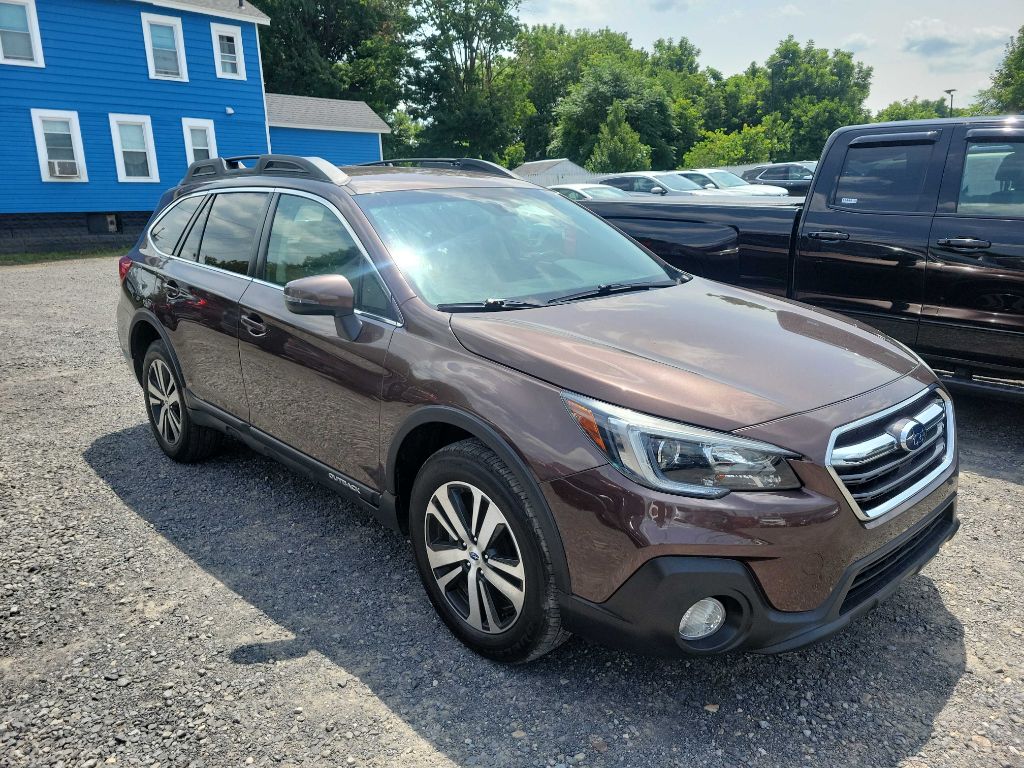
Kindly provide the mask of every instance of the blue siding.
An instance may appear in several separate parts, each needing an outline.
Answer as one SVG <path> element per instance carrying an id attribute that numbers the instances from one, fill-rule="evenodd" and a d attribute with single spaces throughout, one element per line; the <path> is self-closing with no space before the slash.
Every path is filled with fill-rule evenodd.
<path id="1" fill-rule="evenodd" d="M 356 164 L 381 160 L 380 151 L 380 135 L 376 133 L 316 130 L 276 127 L 271 126 L 270 131 L 272 149 L 274 153 L 321 157 L 336 165 Z"/>
<path id="2" fill-rule="evenodd" d="M 46 68 L 0 65 L 0 164 L 4 184 L 0 185 L 0 213 L 152 211 L 163 190 L 177 183 L 188 166 L 181 121 L 183 117 L 213 119 L 219 155 L 265 153 L 267 136 L 256 27 L 253 23 L 166 8 L 129 0 L 36 0 Z M 89 183 L 42 182 L 30 114 L 32 108 L 78 111 Z M 159 183 L 118 183 L 108 115 L 113 112 L 151 116 L 160 177 Z M 182 20 L 189 83 L 149 79 L 141 18 L 143 12 L 176 17 Z M 215 22 L 241 27 L 247 80 L 217 79 L 210 25 Z"/>

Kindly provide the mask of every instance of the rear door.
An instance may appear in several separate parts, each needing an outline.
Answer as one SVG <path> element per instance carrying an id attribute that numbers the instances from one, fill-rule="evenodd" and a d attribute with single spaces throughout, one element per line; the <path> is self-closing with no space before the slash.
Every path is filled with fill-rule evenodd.
<path id="1" fill-rule="evenodd" d="M 949 130 L 923 131 L 916 127 L 896 132 L 891 128 L 840 135 L 827 153 L 805 211 L 797 243 L 793 297 L 862 320 L 909 345 L 916 344 L 923 299 L 929 234 L 944 164 Z"/>
<path id="2" fill-rule="evenodd" d="M 239 418 L 248 418 L 248 405 L 241 375 L 238 347 L 239 300 L 251 281 L 249 276 L 270 196 L 266 191 L 232 191 L 198 197 L 189 227 L 175 247 L 174 255 L 162 264 L 160 302 L 154 309 L 167 331 L 181 367 L 187 390 L 194 396 Z M 151 229 L 151 241 L 171 237 L 160 232 L 163 218 Z M 187 197 L 180 205 L 194 206 Z"/>
<path id="3" fill-rule="evenodd" d="M 275 203 L 256 278 L 241 299 L 241 326 L 239 330 L 241 364 L 250 410 L 250 423 L 261 431 L 371 489 L 378 489 L 380 396 L 386 370 L 383 363 L 399 316 L 387 289 L 340 211 L 330 202 L 306 193 L 281 192 Z M 356 307 L 363 327 L 355 341 L 340 335 L 333 317 L 292 314 L 286 307 L 282 288 L 292 280 L 319 274 L 343 274 L 355 289 Z"/>
<path id="4" fill-rule="evenodd" d="M 954 135 L 930 240 L 925 300 L 918 346 L 924 355 L 952 362 L 950 368 L 986 369 L 998 375 L 1000 371 L 1019 376 L 1024 370 L 1024 130 L 974 124 L 959 127 Z"/>

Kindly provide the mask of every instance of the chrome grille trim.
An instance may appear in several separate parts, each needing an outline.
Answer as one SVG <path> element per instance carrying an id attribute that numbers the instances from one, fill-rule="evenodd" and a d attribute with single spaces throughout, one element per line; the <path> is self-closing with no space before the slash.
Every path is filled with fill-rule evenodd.
<path id="1" fill-rule="evenodd" d="M 956 456 L 955 424 L 952 403 L 945 391 L 936 386 L 924 390 L 902 402 L 884 410 L 837 428 L 832 434 L 827 448 L 825 464 L 846 500 L 861 520 L 870 521 L 911 504 L 951 467 Z M 889 433 L 886 418 L 901 411 L 907 412 L 920 399 L 941 397 L 915 412 L 903 413 L 925 426 L 926 442 L 912 454 L 904 452 L 895 436 Z M 835 447 L 842 436 L 854 430 L 877 423 L 880 433 L 848 446 Z M 871 482 L 890 472 L 896 472 L 905 466 L 909 468 L 906 474 L 876 488 L 858 492 L 857 487 Z M 890 455 L 894 458 L 881 466 L 858 472 L 857 469 Z M 896 494 L 875 505 L 870 504 L 871 500 L 890 493 L 904 484 L 908 484 Z"/>

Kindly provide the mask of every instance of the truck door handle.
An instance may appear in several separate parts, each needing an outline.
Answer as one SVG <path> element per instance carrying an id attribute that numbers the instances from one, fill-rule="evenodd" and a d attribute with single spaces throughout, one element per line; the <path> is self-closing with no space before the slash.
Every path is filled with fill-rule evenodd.
<path id="1" fill-rule="evenodd" d="M 849 240 L 849 234 L 845 232 L 835 231 L 812 231 L 807 233 L 807 236 L 812 239 L 824 241 L 842 241 Z"/>
<path id="2" fill-rule="evenodd" d="M 240 316 L 240 322 L 247 330 L 250 335 L 257 338 L 265 336 L 267 332 L 267 327 L 260 316 L 255 313 L 248 313 Z"/>
<path id="3" fill-rule="evenodd" d="M 983 250 L 991 247 L 991 242 L 974 238 L 941 238 L 937 240 L 937 245 L 951 248 L 957 250 Z"/>

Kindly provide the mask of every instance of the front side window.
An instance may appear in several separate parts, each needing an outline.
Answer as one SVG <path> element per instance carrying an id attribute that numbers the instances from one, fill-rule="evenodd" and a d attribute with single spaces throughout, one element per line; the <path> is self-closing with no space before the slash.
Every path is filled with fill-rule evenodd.
<path id="1" fill-rule="evenodd" d="M 354 197 L 388 250 L 394 262 L 422 298 L 434 305 L 516 298 L 540 302 L 607 284 L 676 281 L 679 273 L 657 261 L 613 227 L 576 204 L 546 190 L 514 188 L 474 189 L 455 188 L 443 190 L 409 190 L 360 195 Z"/>
<path id="2" fill-rule="evenodd" d="M 215 129 L 213 120 L 190 118 L 183 118 L 182 122 L 187 161 L 190 164 L 197 161 L 207 160 L 217 156 Z"/>
<path id="3" fill-rule="evenodd" d="M 625 191 L 632 191 L 634 187 L 634 179 L 631 177 L 619 177 L 617 178 L 611 178 L 603 180 L 601 183 Z"/>
<path id="4" fill-rule="evenodd" d="M 919 210 L 933 148 L 933 143 L 920 144 L 901 144 L 882 146 L 852 146 L 848 149 L 832 203 L 841 208 L 881 212 L 910 212 Z"/>
<path id="5" fill-rule="evenodd" d="M 214 200 L 206 221 L 199 252 L 199 262 L 242 275 L 247 274 L 249 265 L 263 220 L 268 197 L 266 193 L 252 192 L 220 193 Z"/>
<path id="6" fill-rule="evenodd" d="M 157 249 L 166 254 L 173 254 L 176 246 L 189 222 L 205 198 L 202 194 L 184 199 L 177 203 L 166 213 L 159 220 L 150 230 L 150 240 Z"/>
<path id="7" fill-rule="evenodd" d="M 216 73 L 219 78 L 236 79 L 246 79 L 245 64 L 243 51 L 242 32 L 240 27 L 212 23 L 211 27 Z"/>
<path id="8" fill-rule="evenodd" d="M 43 66 L 44 62 L 34 0 L 1 0 L 0 5 L 0 64 L 9 64 L 27 66 Z"/>
<path id="9" fill-rule="evenodd" d="M 88 181 L 78 116 L 77 112 L 33 110 L 31 112 L 42 181 L 51 182 L 84 182 Z"/>
<path id="10" fill-rule="evenodd" d="M 284 194 L 280 199 L 274 216 L 266 258 L 265 279 L 269 282 L 282 286 L 295 279 L 322 274 L 338 274 L 347 278 L 353 287 L 357 308 L 385 316 L 391 315 L 389 298 L 374 268 L 358 246 L 353 236 L 334 212 L 319 202 L 306 198 Z"/>
<path id="11" fill-rule="evenodd" d="M 119 181 L 124 182 L 159 182 L 159 177 L 150 116 L 139 115 L 110 115 L 110 123 L 115 155 L 115 160 Z"/>
<path id="12" fill-rule="evenodd" d="M 1024 141 L 995 143 L 985 142 L 968 142 L 957 207 L 957 213 L 962 215 L 1024 218 Z"/>
<path id="13" fill-rule="evenodd" d="M 160 79 L 188 81 L 181 18 L 142 13 L 144 38 L 150 79 Z"/>

